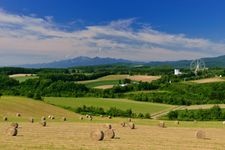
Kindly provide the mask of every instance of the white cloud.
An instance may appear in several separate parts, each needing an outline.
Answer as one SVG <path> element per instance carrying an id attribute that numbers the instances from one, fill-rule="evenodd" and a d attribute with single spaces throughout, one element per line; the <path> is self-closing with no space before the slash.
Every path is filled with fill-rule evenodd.
<path id="1" fill-rule="evenodd" d="M 165 33 L 155 30 L 150 27 L 145 25 L 144 26 L 132 27 L 138 21 L 134 18 L 123 20 L 113 21 L 107 24 L 102 25 L 88 26 L 80 30 L 69 31 L 58 28 L 57 24 L 53 22 L 53 17 L 49 16 L 42 18 L 38 18 L 34 16 L 28 16 L 11 14 L 1 10 L 0 13 L 0 65 L 7 65 L 28 63 L 47 62 L 59 59 L 76 57 L 81 55 L 93 57 L 95 56 L 108 57 L 121 58 L 144 61 L 168 60 L 187 59 L 191 59 L 208 56 L 213 56 L 225 54 L 225 43 L 219 43 L 208 40 L 210 39 L 196 38 L 189 38 L 182 34 L 173 34 Z M 7 59 L 1 59 L 7 55 Z M 17 58 L 14 54 L 20 54 Z M 40 57 L 34 57 L 36 56 L 42 56 Z"/>

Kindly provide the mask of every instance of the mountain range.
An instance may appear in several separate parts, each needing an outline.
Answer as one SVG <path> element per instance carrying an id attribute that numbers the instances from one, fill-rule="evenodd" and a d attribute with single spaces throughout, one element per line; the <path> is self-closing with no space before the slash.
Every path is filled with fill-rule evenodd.
<path id="1" fill-rule="evenodd" d="M 124 59 L 108 58 L 110 57 L 105 58 L 97 57 L 92 58 L 88 57 L 80 56 L 81 57 L 76 57 L 76 58 L 64 60 L 51 62 L 49 63 L 31 64 L 27 64 L 19 66 L 19 67 L 30 68 L 64 68 L 82 66 L 93 66 L 98 65 L 117 64 L 135 64 L 153 66 L 169 65 L 173 67 L 180 68 L 184 68 L 189 67 L 192 60 L 188 60 L 168 61 L 157 61 L 143 62 L 133 61 Z M 206 67 L 225 67 L 225 55 L 216 57 L 201 58 L 205 63 Z"/>

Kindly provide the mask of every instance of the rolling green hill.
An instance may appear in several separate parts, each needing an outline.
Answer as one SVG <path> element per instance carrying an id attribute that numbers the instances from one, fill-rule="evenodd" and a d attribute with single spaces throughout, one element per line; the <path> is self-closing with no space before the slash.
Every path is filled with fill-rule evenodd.
<path id="1" fill-rule="evenodd" d="M 101 107 L 105 109 L 109 109 L 111 107 L 115 107 L 119 109 L 125 110 L 130 109 L 135 113 L 149 113 L 151 114 L 156 113 L 170 109 L 174 107 L 176 107 L 171 105 L 152 103 L 146 102 L 139 102 L 130 100 L 122 99 L 118 99 L 98 98 L 62 98 L 50 97 L 46 97 L 44 100 L 45 102 L 56 105 L 56 106 L 65 107 L 69 107 L 73 109 L 84 105 L 88 106 Z"/>

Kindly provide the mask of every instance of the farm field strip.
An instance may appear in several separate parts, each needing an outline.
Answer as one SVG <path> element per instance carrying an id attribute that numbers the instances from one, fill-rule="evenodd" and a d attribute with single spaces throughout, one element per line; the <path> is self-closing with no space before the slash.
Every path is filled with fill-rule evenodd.
<path id="1" fill-rule="evenodd" d="M 94 80 L 78 81 L 78 83 L 83 83 L 84 84 L 92 82 L 102 81 L 115 80 L 122 80 L 128 77 L 128 75 L 108 75 Z"/>
<path id="2" fill-rule="evenodd" d="M 113 88 L 114 85 L 100 85 L 102 86 L 97 86 L 93 88 L 100 89 L 108 89 Z"/>
<path id="3" fill-rule="evenodd" d="M 220 82 L 225 82 L 225 79 L 223 78 L 217 77 L 213 77 L 215 78 L 210 78 L 195 80 L 189 81 L 189 82 L 203 84 L 203 83 L 207 83 Z"/>
<path id="4" fill-rule="evenodd" d="M 77 83 L 85 84 L 90 87 L 94 87 L 106 85 L 114 85 L 119 84 L 119 80 L 120 80 L 127 79 L 125 78 L 135 81 L 152 82 L 150 81 L 156 80 L 160 78 L 160 76 L 155 76 L 139 75 L 132 75 L 134 76 L 126 75 L 107 75 L 109 76 L 102 77 L 94 80 L 78 81 Z"/>
<path id="5" fill-rule="evenodd" d="M 129 76 L 128 79 L 136 81 L 149 82 L 160 79 L 162 77 L 160 76 L 154 76 L 140 75 L 135 75 L 133 76 Z"/>
<path id="6" fill-rule="evenodd" d="M 56 105 L 62 107 L 69 107 L 74 108 L 81 107 L 84 105 L 88 106 L 101 107 L 105 109 L 109 109 L 111 107 L 115 107 L 123 110 L 132 109 L 133 112 L 138 113 L 150 113 L 150 114 L 158 112 L 174 107 L 173 105 L 160 104 L 147 102 L 141 102 L 124 99 L 120 99 L 100 98 L 89 98 L 91 97 L 83 98 L 61 98 L 49 97 L 44 98 L 45 102 Z"/>
<path id="7" fill-rule="evenodd" d="M 183 108 L 182 107 L 182 111 L 184 109 L 194 110 L 195 109 L 209 109 L 215 105 L 215 104 L 204 104 L 202 105 L 195 105 L 187 106 Z M 225 104 L 220 104 L 216 104 L 217 105 L 221 108 L 224 109 L 225 109 Z"/>
<path id="8" fill-rule="evenodd" d="M 117 80 L 103 80 L 103 81 L 89 82 L 84 84 L 88 87 L 91 88 L 95 88 L 101 86 L 108 85 L 112 85 L 110 86 L 114 85 L 118 85 L 119 83 L 119 81 Z"/>
<path id="9" fill-rule="evenodd" d="M 9 77 L 17 80 L 20 82 L 23 82 L 28 79 L 34 79 L 39 77 L 35 74 L 15 74 L 13 75 L 9 75 Z"/>

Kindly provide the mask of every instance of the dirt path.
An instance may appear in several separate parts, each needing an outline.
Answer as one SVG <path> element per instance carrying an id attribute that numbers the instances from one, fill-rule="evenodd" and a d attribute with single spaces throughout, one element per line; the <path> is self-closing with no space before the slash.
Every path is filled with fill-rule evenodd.
<path id="1" fill-rule="evenodd" d="M 153 119 L 157 119 L 165 115 L 171 111 L 180 110 L 180 109 L 184 109 L 188 106 L 173 106 L 175 107 L 159 112 L 151 115 L 152 120 Z"/>

